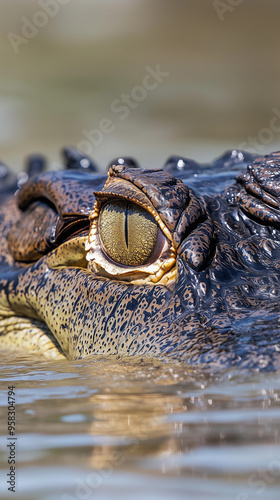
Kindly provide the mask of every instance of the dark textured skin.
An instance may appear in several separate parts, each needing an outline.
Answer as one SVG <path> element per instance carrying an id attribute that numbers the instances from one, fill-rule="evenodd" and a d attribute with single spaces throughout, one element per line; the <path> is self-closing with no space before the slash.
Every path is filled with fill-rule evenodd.
<path id="1" fill-rule="evenodd" d="M 110 170 L 110 179 L 102 190 L 108 176 L 94 173 L 94 164 L 86 173 L 79 165 L 80 160 L 72 150 L 66 154 L 71 170 L 35 175 L 23 185 L 15 197 L 4 198 L 0 211 L 0 303 L 8 305 L 14 316 L 32 318 L 46 325 L 57 340 L 64 354 L 70 359 L 82 358 L 92 354 L 163 356 L 193 364 L 206 364 L 211 367 L 235 365 L 252 369 L 280 369 L 279 295 L 280 290 L 280 153 L 255 158 L 248 154 L 234 151 L 225 155 L 211 165 L 201 166 L 192 161 L 175 157 L 169 160 L 163 170 L 142 170 L 128 158 L 121 162 L 116 160 Z M 177 270 L 175 282 L 166 286 L 154 284 L 136 285 L 97 276 L 87 268 L 84 247 L 89 228 L 89 216 L 94 204 L 94 191 L 99 202 L 119 196 L 155 210 L 172 235 L 172 241 L 177 254 L 176 261 Z M 72 170 L 74 162 L 80 170 Z"/>

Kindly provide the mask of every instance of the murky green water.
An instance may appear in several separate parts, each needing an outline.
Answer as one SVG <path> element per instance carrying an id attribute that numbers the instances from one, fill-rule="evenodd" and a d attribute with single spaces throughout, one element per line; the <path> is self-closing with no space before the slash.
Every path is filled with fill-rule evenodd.
<path id="1" fill-rule="evenodd" d="M 198 499 L 245 500 L 261 498 L 278 500 L 280 488 L 280 444 L 279 440 L 280 396 L 280 380 L 278 374 L 247 374 L 230 371 L 213 375 L 197 371 L 182 365 L 160 364 L 156 362 L 98 360 L 87 359 L 79 362 L 52 363 L 24 358 L 14 360 L 8 357 L 2 360 L 1 383 L 1 498 L 7 498 L 7 387 L 13 383 L 16 394 L 16 478 L 16 495 L 10 494 L 17 498 L 50 500 L 83 499 Z"/>
<path id="2" fill-rule="evenodd" d="M 275 0 L 259 0 L 233 1 L 234 7 L 229 6 L 230 1 L 186 0 L 132 0 L 63 0 L 55 16 L 48 16 L 46 26 L 36 28 L 38 12 L 43 11 L 37 0 L 0 0 L 0 62 L 1 68 L 0 91 L 0 158 L 19 170 L 24 157 L 31 152 L 42 152 L 48 155 L 55 169 L 61 147 L 67 144 L 76 146 L 86 139 L 85 133 L 99 128 L 101 119 L 109 118 L 114 126 L 92 145 L 92 155 L 103 169 L 116 156 L 133 155 L 145 166 L 161 167 L 168 156 L 176 154 L 202 161 L 210 161 L 224 151 L 245 143 L 245 149 L 250 147 L 250 138 L 256 137 L 254 148 L 261 153 L 280 148 L 279 49 L 279 2 Z M 147 74 L 147 65 L 155 69 L 158 65 L 165 74 L 158 86 L 149 90 L 142 97 L 140 89 Z M 132 95 L 138 86 L 138 102 L 133 99 L 125 114 L 111 107 L 116 100 L 122 100 L 122 95 Z M 217 10 L 217 3 L 229 5 L 222 18 Z M 25 38 L 14 47 L 10 33 Z M 29 25 L 29 38 L 22 36 Z M 39 0 L 44 3 L 61 0 Z M 275 127 L 269 127 L 272 119 Z"/>

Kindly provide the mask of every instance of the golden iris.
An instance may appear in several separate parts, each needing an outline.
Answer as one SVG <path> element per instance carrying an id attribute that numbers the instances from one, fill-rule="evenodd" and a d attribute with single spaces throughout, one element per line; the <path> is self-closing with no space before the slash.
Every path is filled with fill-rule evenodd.
<path id="1" fill-rule="evenodd" d="M 123 265 L 132 266 L 140 266 L 145 264 L 151 255 L 157 242 L 158 230 L 158 225 L 152 215 L 143 208 L 135 203 L 123 200 L 117 200 L 105 204 L 100 211 L 99 220 L 99 233 L 103 249 L 112 260 Z"/>

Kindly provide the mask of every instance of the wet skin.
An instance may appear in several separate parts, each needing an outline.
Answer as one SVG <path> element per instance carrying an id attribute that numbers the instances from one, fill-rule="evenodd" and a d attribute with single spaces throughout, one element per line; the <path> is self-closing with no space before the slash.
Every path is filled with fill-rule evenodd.
<path id="1" fill-rule="evenodd" d="M 35 173 L 14 195 L 7 195 L 16 188 L 8 172 L 1 185 L 3 192 L 0 210 L 0 348 L 25 349 L 51 357 L 75 359 L 91 355 L 150 356 L 218 368 L 222 365 L 256 369 L 278 369 L 280 365 L 279 324 L 280 262 L 280 155 L 275 153 L 262 158 L 235 151 L 226 154 L 212 164 L 201 166 L 190 160 L 174 157 L 167 162 L 163 170 L 147 170 L 139 168 L 131 159 L 113 161 L 108 175 L 98 174 L 94 164 L 70 148 L 65 153 L 67 170 L 57 172 Z"/>

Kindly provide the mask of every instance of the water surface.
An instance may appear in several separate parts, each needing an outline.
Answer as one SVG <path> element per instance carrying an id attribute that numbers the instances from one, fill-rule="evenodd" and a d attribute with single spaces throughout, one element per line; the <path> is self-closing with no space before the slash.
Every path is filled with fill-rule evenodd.
<path id="1" fill-rule="evenodd" d="M 11 498 L 52 500 L 81 499 L 189 499 L 206 498 L 244 500 L 260 498 L 279 500 L 280 487 L 280 446 L 279 442 L 280 396 L 280 383 L 279 374 L 252 373 L 229 371 L 212 374 L 179 364 L 165 364 L 151 360 L 86 359 L 82 361 L 57 363 L 25 357 L 14 359 L 7 355 L 2 360 L 1 385 L 1 498 Z M 11 383 L 16 387 L 17 480 L 16 494 L 7 495 L 6 475 L 7 471 L 7 388 Z"/>

